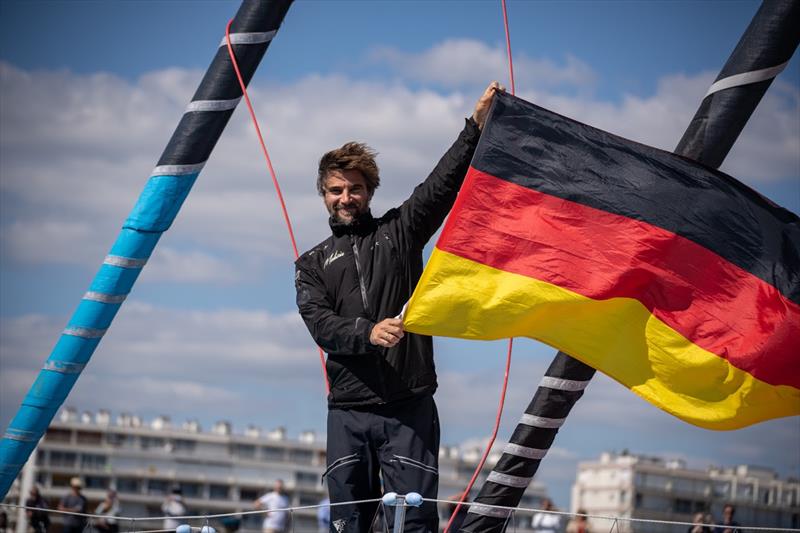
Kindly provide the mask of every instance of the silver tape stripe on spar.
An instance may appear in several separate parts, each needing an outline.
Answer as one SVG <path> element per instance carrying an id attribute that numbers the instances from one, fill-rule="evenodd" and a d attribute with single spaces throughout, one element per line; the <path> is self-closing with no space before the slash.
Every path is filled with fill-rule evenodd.
<path id="1" fill-rule="evenodd" d="M 83 299 L 93 301 L 104 303 L 113 304 L 120 303 L 124 302 L 127 296 L 126 294 L 116 295 L 93 291 L 89 291 L 84 294 Z"/>
<path id="2" fill-rule="evenodd" d="M 540 459 L 544 458 L 548 451 L 547 449 L 540 449 L 523 446 L 511 443 L 508 443 L 503 452 L 507 454 L 530 459 Z"/>
<path id="3" fill-rule="evenodd" d="M 258 44 L 268 42 L 272 40 L 276 34 L 278 30 L 274 30 L 267 32 L 237 33 L 229 34 L 230 40 L 232 45 L 251 44 Z M 221 41 L 219 47 L 227 46 L 227 38 L 225 35 Z"/>
<path id="4" fill-rule="evenodd" d="M 512 510 L 506 509 L 500 509 L 483 505 L 478 504 L 474 504 L 469 507 L 468 513 L 477 514 L 484 516 L 506 519 L 510 514 Z"/>
<path id="5" fill-rule="evenodd" d="M 575 392 L 584 390 L 588 385 L 590 381 L 580 381 L 544 376 L 539 384 L 540 387 L 544 387 L 552 389 Z"/>
<path id="6" fill-rule="evenodd" d="M 706 97 L 716 92 L 735 87 L 759 82 L 774 78 L 787 66 L 788 61 L 784 63 L 776 66 L 734 75 L 715 82 L 711 86 L 705 95 Z"/>
<path id="7" fill-rule="evenodd" d="M 493 470 L 488 476 L 486 481 L 489 481 L 506 486 L 517 488 L 524 488 L 528 486 L 532 477 L 523 477 L 505 474 L 494 471 Z"/>
<path id="8" fill-rule="evenodd" d="M 82 372 L 85 367 L 85 363 L 76 363 L 60 361 L 47 361 L 43 367 L 44 370 L 58 372 L 64 374 L 78 374 Z"/>
<path id="9" fill-rule="evenodd" d="M 203 168 L 207 161 L 204 161 L 200 163 L 183 165 L 163 165 L 155 167 L 151 173 L 151 176 L 178 176 L 199 173 Z"/>
<path id="10" fill-rule="evenodd" d="M 78 327 L 69 327 L 63 330 L 62 334 L 66 335 L 75 336 L 83 338 L 90 339 L 101 338 L 105 333 L 108 329 L 101 329 Z"/>
<path id="11" fill-rule="evenodd" d="M 204 112 L 208 111 L 212 112 L 221 111 L 226 111 L 235 108 L 238 104 L 241 98 L 234 98 L 236 99 L 224 100 L 203 100 L 193 101 L 188 104 L 185 112 Z"/>
<path id="12" fill-rule="evenodd" d="M 28 442 L 37 441 L 39 438 L 39 436 L 33 433 L 28 431 L 8 429 L 2 438 L 6 439 L 13 440 L 24 442 Z"/>
<path id="13" fill-rule="evenodd" d="M 131 258 L 113 255 L 107 255 L 104 261 L 104 264 L 123 268 L 143 268 L 147 262 L 147 258 Z"/>
<path id="14" fill-rule="evenodd" d="M 557 419 L 541 417 L 525 413 L 522 416 L 519 423 L 527 426 L 543 428 L 558 428 L 564 423 L 565 419 Z"/>

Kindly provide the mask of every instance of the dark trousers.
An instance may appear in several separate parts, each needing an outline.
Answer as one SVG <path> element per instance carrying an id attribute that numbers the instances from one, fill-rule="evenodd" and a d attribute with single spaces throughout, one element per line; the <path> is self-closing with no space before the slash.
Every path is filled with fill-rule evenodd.
<path id="1" fill-rule="evenodd" d="M 327 480 L 331 503 L 380 498 L 384 492 L 395 492 L 401 496 L 414 491 L 426 498 L 436 498 L 438 490 L 438 455 L 440 434 L 438 414 L 432 395 L 401 404 L 377 406 L 366 409 L 329 409 L 327 429 L 327 469 L 324 476 Z M 379 504 L 374 502 L 353 505 L 331 506 L 331 533 L 368 533 Z M 438 533 L 438 516 L 436 503 L 425 502 L 420 508 L 406 508 L 404 531 L 410 533 Z M 389 530 L 393 531 L 394 507 L 389 505 L 385 509 Z"/>

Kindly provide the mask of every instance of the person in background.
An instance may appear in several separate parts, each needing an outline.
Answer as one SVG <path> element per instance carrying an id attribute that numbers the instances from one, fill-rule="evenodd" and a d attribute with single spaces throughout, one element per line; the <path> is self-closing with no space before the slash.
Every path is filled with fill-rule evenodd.
<path id="1" fill-rule="evenodd" d="M 586 516 L 585 517 L 586 511 L 583 509 L 578 509 L 577 514 L 574 518 L 568 522 L 566 529 L 566 533 L 591 533 Z"/>
<path id="2" fill-rule="evenodd" d="M 162 504 L 161 510 L 167 518 L 164 518 L 163 529 L 172 530 L 176 529 L 182 523 L 175 517 L 185 516 L 188 514 L 187 509 L 182 496 L 182 490 L 178 487 L 175 486 Z"/>
<path id="3" fill-rule="evenodd" d="M 82 493 L 82 480 L 78 477 L 73 477 L 70 481 L 70 492 L 61 499 L 58 508 L 61 511 L 87 514 L 88 501 Z M 87 519 L 85 516 L 65 515 L 64 518 L 62 533 L 82 533 L 87 523 Z"/>
<path id="4" fill-rule="evenodd" d="M 692 525 L 688 529 L 687 533 L 712 533 L 711 528 L 707 526 L 706 520 L 706 516 L 704 512 L 699 512 L 694 515 Z"/>
<path id="5" fill-rule="evenodd" d="M 26 511 L 26 515 L 29 527 L 33 529 L 34 533 L 46 533 L 50 524 L 50 520 L 47 511 L 31 509 L 29 508 L 48 509 L 48 505 L 42 496 L 38 487 L 33 485 L 29 493 L 29 497 L 25 500 Z"/>
<path id="6" fill-rule="evenodd" d="M 99 503 L 95 510 L 95 515 L 103 515 L 94 524 L 95 528 L 104 533 L 118 533 L 119 527 L 116 518 L 120 512 L 120 506 L 116 491 L 112 489 L 109 489 L 104 500 Z"/>
<path id="7" fill-rule="evenodd" d="M 738 529 L 739 524 L 734 520 L 735 508 L 732 504 L 728 503 L 723 508 L 721 523 L 714 528 L 714 533 L 741 533 L 741 529 Z"/>
<path id="8" fill-rule="evenodd" d="M 271 512 L 266 513 L 263 524 L 263 533 L 283 533 L 286 529 L 288 522 L 288 512 L 283 509 L 289 508 L 289 500 L 284 491 L 283 481 L 279 479 L 274 482 L 272 491 L 265 494 L 254 502 L 255 509 L 263 509 Z"/>
<path id="9" fill-rule="evenodd" d="M 330 530 L 330 500 L 326 496 L 319 504 L 317 512 L 318 529 L 319 533 L 328 533 Z"/>
<path id="10" fill-rule="evenodd" d="M 538 533 L 557 533 L 561 531 L 561 526 L 562 516 L 558 514 L 555 514 L 551 511 L 556 511 L 552 501 L 548 498 L 545 498 L 542 502 L 542 511 L 535 513 L 532 518 L 532 529 Z"/>

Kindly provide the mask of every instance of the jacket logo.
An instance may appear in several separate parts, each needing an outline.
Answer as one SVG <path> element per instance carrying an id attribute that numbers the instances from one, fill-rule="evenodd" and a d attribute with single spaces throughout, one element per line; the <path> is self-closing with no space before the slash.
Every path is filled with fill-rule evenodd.
<path id="1" fill-rule="evenodd" d="M 334 261 L 344 256 L 344 252 L 340 251 L 334 251 L 330 256 L 326 258 L 323 264 L 323 269 L 325 269 Z"/>

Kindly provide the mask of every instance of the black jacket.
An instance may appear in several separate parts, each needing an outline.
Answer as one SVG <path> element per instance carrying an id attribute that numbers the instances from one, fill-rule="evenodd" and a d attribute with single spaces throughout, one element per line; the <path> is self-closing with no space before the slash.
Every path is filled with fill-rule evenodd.
<path id="1" fill-rule="evenodd" d="M 348 226 L 331 220 L 332 236 L 302 255 L 296 262 L 297 306 L 314 340 L 328 355 L 326 367 L 330 386 L 329 407 L 357 407 L 395 402 L 433 393 L 437 385 L 431 337 L 408 334 L 392 349 L 372 345 L 368 338 L 374 325 L 383 319 L 397 316 L 410 297 L 421 275 L 423 247 L 440 226 L 452 206 L 467 170 L 480 133 L 474 122 L 470 119 L 454 144 L 445 154 L 430 175 L 399 208 L 392 209 L 378 219 L 367 213 Z"/>

